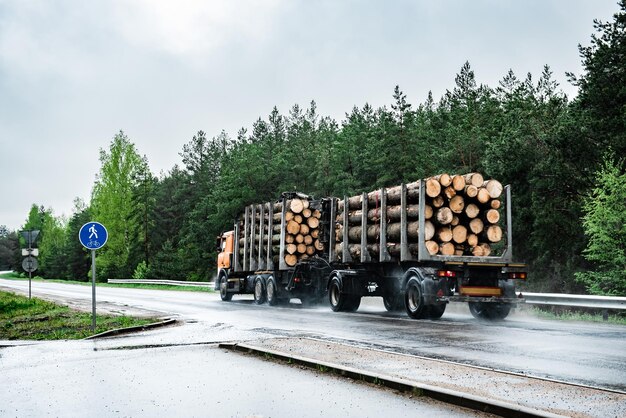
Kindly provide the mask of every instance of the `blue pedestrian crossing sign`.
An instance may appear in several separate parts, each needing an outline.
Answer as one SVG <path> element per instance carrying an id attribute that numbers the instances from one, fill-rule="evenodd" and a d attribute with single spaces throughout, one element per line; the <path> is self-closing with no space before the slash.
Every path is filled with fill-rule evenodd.
<path id="1" fill-rule="evenodd" d="M 79 239 L 81 244 L 86 248 L 90 250 L 95 250 L 100 248 L 104 246 L 108 238 L 108 233 L 105 227 L 101 223 L 97 222 L 88 222 L 82 226 L 79 232 Z"/>

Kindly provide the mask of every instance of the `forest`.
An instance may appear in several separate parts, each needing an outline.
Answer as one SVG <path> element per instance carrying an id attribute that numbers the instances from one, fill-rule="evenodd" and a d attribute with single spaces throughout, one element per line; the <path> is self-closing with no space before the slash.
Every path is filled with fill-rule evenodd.
<path id="1" fill-rule="evenodd" d="M 266 117 L 258 117 L 249 130 L 241 129 L 234 137 L 223 131 L 213 136 L 198 130 L 180 150 L 181 164 L 157 176 L 150 170 L 149 161 L 122 130 L 115 134 L 108 149 L 100 149 L 100 171 L 94 183 L 89 203 L 76 198 L 70 218 L 54 216 L 53 208 L 34 202 L 21 229 L 39 229 L 39 277 L 89 281 L 90 255 L 77 240 L 79 228 L 91 219 L 107 225 L 110 240 L 97 254 L 98 278 L 154 278 L 201 281 L 211 280 L 215 273 L 215 236 L 230 228 L 243 205 L 277 199 L 281 192 L 295 190 L 315 196 L 346 196 L 424 178 L 437 174 L 478 172 L 512 186 L 513 200 L 513 225 L 516 260 L 529 263 L 529 291 L 626 295 L 626 99 L 626 0 L 622 0 L 611 22 L 594 21 L 595 30 L 588 45 L 578 46 L 584 71 L 580 75 L 568 74 L 569 81 L 578 87 L 578 95 L 570 100 L 560 89 L 547 64 L 540 75 L 518 75 L 509 70 L 495 87 L 479 84 L 469 61 L 462 65 L 449 90 L 437 101 L 431 93 L 422 103 L 413 104 L 399 86 L 390 89 L 390 104 L 376 109 L 367 103 L 348 110 L 340 122 L 320 113 L 314 100 L 304 107 L 295 104 L 285 113 L 274 107 Z M 0 270 L 11 268 L 21 272 L 20 233 L 0 226 Z"/>

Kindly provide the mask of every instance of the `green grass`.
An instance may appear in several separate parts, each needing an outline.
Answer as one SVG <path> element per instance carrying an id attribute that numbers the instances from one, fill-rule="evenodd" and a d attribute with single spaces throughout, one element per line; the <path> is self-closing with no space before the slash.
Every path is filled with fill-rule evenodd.
<path id="1" fill-rule="evenodd" d="M 7 292 L 0 291 L 0 339 L 7 340 L 41 340 L 80 339 L 112 329 L 144 325 L 155 322 L 155 318 L 136 318 L 124 316 L 96 315 L 96 332 L 91 332 L 92 314 L 72 310 L 67 307 L 35 298 L 30 299 L 26 297 Z"/>
<path id="2" fill-rule="evenodd" d="M 602 313 L 596 313 L 584 312 L 562 309 L 553 312 L 551 311 L 533 307 L 528 309 L 528 312 L 540 318 L 545 319 L 569 321 L 592 322 L 611 323 L 621 325 L 626 325 L 626 318 L 625 314 L 612 314 L 608 315 L 608 320 L 604 320 Z"/>
<path id="3" fill-rule="evenodd" d="M 193 286 L 181 286 L 153 284 L 147 284 L 131 283 L 127 284 L 101 283 L 97 282 L 96 287 L 111 287 L 134 288 L 148 289 L 165 290 L 188 291 L 193 292 L 206 292 L 210 293 L 215 292 L 212 288 L 205 288 Z M 36 276 L 31 279 L 35 281 L 71 284 L 75 284 L 87 286 L 91 286 L 91 281 L 78 281 L 68 280 L 48 279 L 44 279 L 38 276 Z M 27 280 L 28 278 L 21 274 L 12 272 L 10 273 L 0 274 L 0 278 L 14 280 Z"/>

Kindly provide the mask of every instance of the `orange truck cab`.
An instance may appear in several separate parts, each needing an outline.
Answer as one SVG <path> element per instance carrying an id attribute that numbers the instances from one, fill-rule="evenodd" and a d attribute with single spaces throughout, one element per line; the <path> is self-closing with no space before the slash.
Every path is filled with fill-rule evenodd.
<path id="1" fill-rule="evenodd" d="M 218 272 L 223 269 L 230 269 L 232 262 L 232 258 L 234 247 L 234 230 L 225 232 L 217 238 L 217 249 L 218 253 L 217 262 L 217 268 Z"/>

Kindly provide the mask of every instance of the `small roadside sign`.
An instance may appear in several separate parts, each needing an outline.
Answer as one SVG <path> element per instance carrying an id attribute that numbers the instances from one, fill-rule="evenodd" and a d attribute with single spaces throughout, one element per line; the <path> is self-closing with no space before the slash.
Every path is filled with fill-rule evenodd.
<path id="1" fill-rule="evenodd" d="M 82 226 L 79 232 L 79 241 L 86 249 L 91 250 L 91 259 L 92 263 L 91 267 L 92 273 L 92 331 L 95 331 L 96 327 L 96 259 L 95 254 L 96 250 L 101 248 L 106 244 L 108 237 L 108 233 L 104 225 L 98 222 L 88 222 Z"/>
<path id="2" fill-rule="evenodd" d="M 35 257 L 39 255 L 38 252 L 39 251 L 38 248 L 28 248 L 26 249 L 22 249 L 22 256 L 35 256 Z"/>
<path id="3" fill-rule="evenodd" d="M 23 269 L 27 272 L 30 273 L 35 271 L 38 267 L 38 263 L 36 258 L 31 256 L 27 256 L 29 257 L 24 258 L 22 264 Z"/>
<path id="4" fill-rule="evenodd" d="M 105 227 L 101 223 L 97 222 L 88 222 L 82 226 L 79 232 L 79 238 L 80 242 L 83 246 L 89 250 L 95 250 L 99 249 L 105 245 L 107 241 L 108 237 L 108 233 Z"/>
<path id="5" fill-rule="evenodd" d="M 25 230 L 20 232 L 26 242 L 26 244 L 30 247 L 34 244 L 37 239 L 40 232 L 40 230 Z"/>

